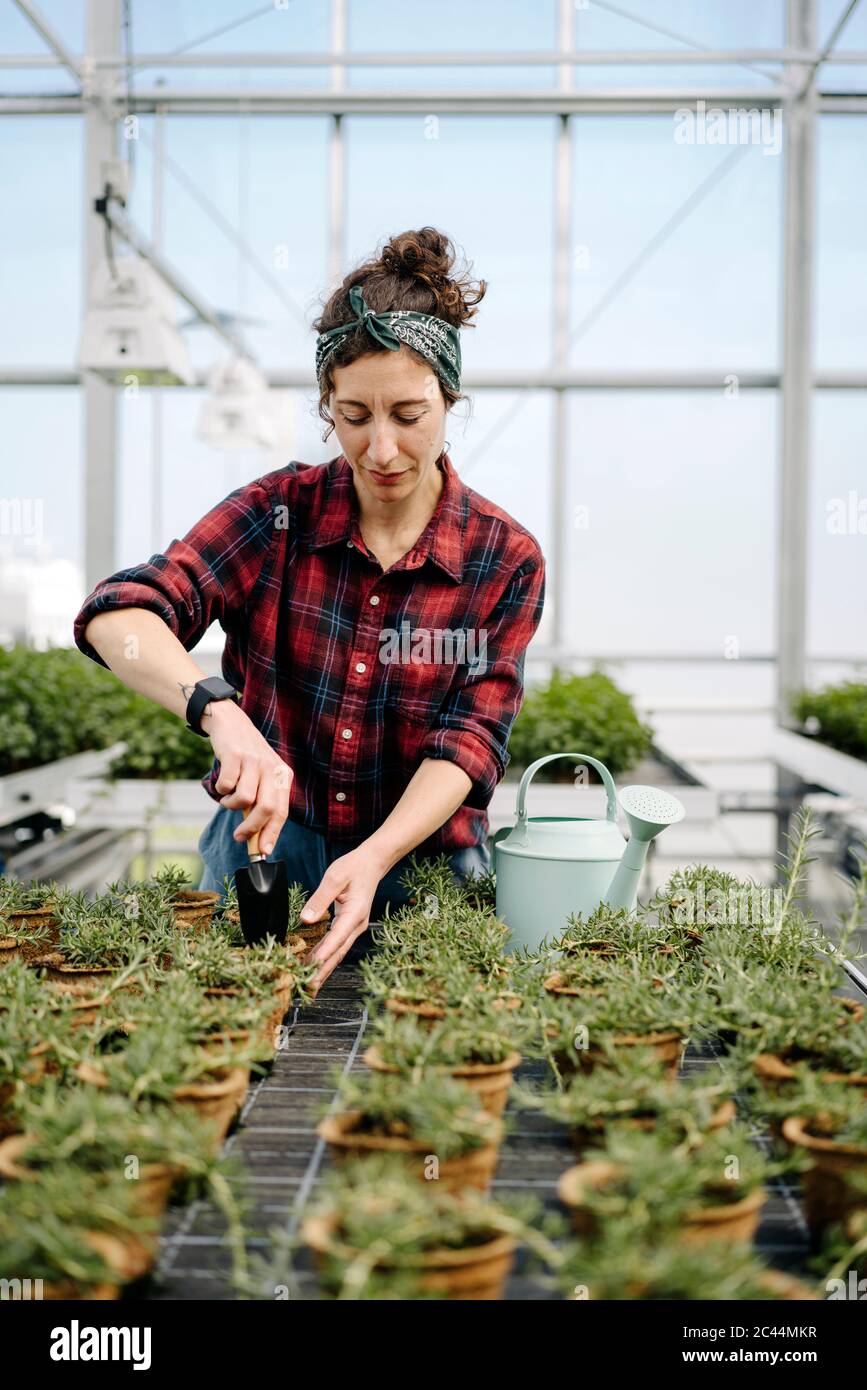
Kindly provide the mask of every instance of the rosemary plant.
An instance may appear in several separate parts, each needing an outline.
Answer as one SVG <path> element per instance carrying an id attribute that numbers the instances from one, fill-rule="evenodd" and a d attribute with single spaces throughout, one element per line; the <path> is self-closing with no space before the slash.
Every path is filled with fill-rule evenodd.
<path id="1" fill-rule="evenodd" d="M 398 1016 L 386 1013 L 375 1019 L 371 1029 L 371 1039 L 385 1063 L 419 1076 L 432 1068 L 451 1070 L 469 1064 L 495 1064 L 503 1062 L 514 1052 L 531 1044 L 535 1030 L 534 1024 L 519 1015 L 480 1009 L 471 1019 L 450 1016 L 428 1029 L 413 1016 Z"/>
<path id="2" fill-rule="evenodd" d="M 342 1112 L 357 1111 L 361 1114 L 355 1132 L 408 1139 L 424 1143 L 430 1152 L 445 1160 L 497 1141 L 502 1133 L 502 1123 L 483 1110 L 475 1093 L 463 1083 L 446 1075 L 428 1077 L 420 1088 L 407 1076 L 373 1073 L 344 1075 L 336 1068 L 333 1080 L 337 1087 L 338 1108 Z M 320 1114 L 324 1116 L 334 1111 L 332 1102 L 321 1105 Z"/>

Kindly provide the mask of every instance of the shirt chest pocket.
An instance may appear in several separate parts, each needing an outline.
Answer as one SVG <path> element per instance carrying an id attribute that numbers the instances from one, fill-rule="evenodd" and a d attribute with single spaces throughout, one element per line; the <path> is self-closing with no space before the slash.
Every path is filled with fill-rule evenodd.
<path id="1" fill-rule="evenodd" d="M 417 724 L 432 725 L 454 686 L 460 679 L 461 667 L 441 662 L 395 658 L 384 661 L 385 703 L 391 714 Z"/>

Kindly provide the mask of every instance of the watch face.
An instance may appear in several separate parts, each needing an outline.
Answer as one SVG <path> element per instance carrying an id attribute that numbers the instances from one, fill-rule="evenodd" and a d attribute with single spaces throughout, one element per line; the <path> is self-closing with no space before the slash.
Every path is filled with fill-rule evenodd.
<path id="1" fill-rule="evenodd" d="M 218 677 L 214 677 L 202 682 L 202 687 L 210 694 L 215 697 L 230 697 L 235 693 L 232 687 L 224 680 Z"/>

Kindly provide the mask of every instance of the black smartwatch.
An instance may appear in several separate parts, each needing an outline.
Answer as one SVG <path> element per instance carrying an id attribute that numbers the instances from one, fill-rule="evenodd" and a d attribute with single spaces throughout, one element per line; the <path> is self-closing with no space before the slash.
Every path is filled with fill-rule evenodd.
<path id="1" fill-rule="evenodd" d="M 237 693 L 232 686 L 220 677 L 212 677 L 198 681 L 187 704 L 186 711 L 187 728 L 203 737 L 209 736 L 200 726 L 200 720 L 207 705 L 212 702 L 227 699 L 237 700 Z"/>

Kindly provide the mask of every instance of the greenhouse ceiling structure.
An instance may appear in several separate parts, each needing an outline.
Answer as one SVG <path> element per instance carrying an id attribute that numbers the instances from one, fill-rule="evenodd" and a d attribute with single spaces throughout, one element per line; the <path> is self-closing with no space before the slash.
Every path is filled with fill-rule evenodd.
<path id="1" fill-rule="evenodd" d="M 310 318 L 310 290 L 338 280 L 347 266 L 347 221 L 356 153 L 367 177 L 398 184 L 413 177 L 399 143 L 382 147 L 381 166 L 365 145 L 368 130 L 383 136 L 386 123 L 426 122 L 425 138 L 453 138 L 456 164 L 478 158 L 481 145 L 460 144 L 471 123 L 516 130 L 533 121 L 544 131 L 544 176 L 535 187 L 512 185 L 508 149 L 491 140 L 490 156 L 516 209 L 545 193 L 544 237 L 512 249 L 534 267 L 524 294 L 539 298 L 546 339 L 524 354 L 520 333 L 505 351 L 467 360 L 466 387 L 502 404 L 463 465 L 482 493 L 484 466 L 530 400 L 551 403 L 544 431 L 546 490 L 535 502 L 551 568 L 543 653 L 556 660 L 587 654 L 567 622 L 573 576 L 570 555 L 580 503 L 571 484 L 570 401 L 591 397 L 612 412 L 642 396 L 703 404 L 751 392 L 774 402 L 775 504 L 766 550 L 773 555 L 773 635 L 763 659 L 776 661 L 779 719 L 787 721 L 785 693 L 804 684 L 808 615 L 808 508 L 816 394 L 858 392 L 867 386 L 867 360 L 816 361 L 819 130 L 857 118 L 867 116 L 867 26 L 859 0 L 787 0 L 720 7 L 715 17 L 696 5 L 559 1 L 499 7 L 505 21 L 495 30 L 483 5 L 467 31 L 449 22 L 463 7 L 448 5 L 435 29 L 424 6 L 337 0 L 311 7 L 286 3 L 156 6 L 101 0 L 62 7 L 8 0 L 15 19 L 0 61 L 0 111 L 11 123 L 37 117 L 84 126 L 76 200 L 57 209 L 81 244 L 80 304 L 87 304 L 106 244 L 141 255 L 190 313 L 197 340 L 256 358 L 256 329 L 218 303 L 213 275 L 205 274 L 189 238 L 172 238 L 168 203 L 180 181 L 203 213 L 203 223 L 232 249 L 263 302 L 301 325 Z M 759 234 L 775 284 L 762 290 L 766 345 L 739 357 L 728 343 L 719 353 L 651 351 L 581 354 L 581 342 L 634 291 L 640 296 L 648 269 L 695 227 L 698 241 L 709 238 L 703 284 L 725 276 L 706 218 L 713 220 L 714 194 L 751 153 L 774 170 L 776 203 Z M 237 121 L 244 150 L 255 150 L 257 122 L 298 154 L 309 139 L 320 162 L 315 209 L 307 181 L 292 215 L 301 222 L 310 214 L 318 234 L 317 264 L 295 269 L 309 296 L 305 306 L 250 236 L 250 208 L 243 226 L 225 214 L 192 169 L 168 152 L 176 132 L 211 123 L 213 145 Z M 602 201 L 607 132 L 669 122 L 667 159 L 685 145 L 721 146 L 714 163 L 670 180 L 648 223 L 590 300 L 577 280 L 605 234 L 605 219 L 595 219 L 596 243 L 583 244 L 582 158 L 595 161 L 590 194 Z M 7 343 L 2 386 L 79 389 L 84 444 L 82 557 L 87 589 L 117 567 L 121 390 L 73 364 L 49 360 L 44 342 L 40 361 L 14 363 Z M 310 345 L 306 354 L 269 352 L 258 362 L 271 387 L 308 392 L 314 383 Z M 128 175 L 146 166 L 152 186 L 126 198 Z M 734 260 L 748 255 L 729 226 L 729 253 Z M 636 173 L 623 165 L 613 175 L 619 188 Z M 152 505 L 161 517 L 160 484 L 153 483 Z M 151 464 L 161 461 L 157 433 L 153 434 Z M 155 524 L 152 550 L 168 539 Z M 690 280 L 679 288 L 683 301 L 696 289 Z M 207 380 L 200 360 L 196 387 Z"/>

